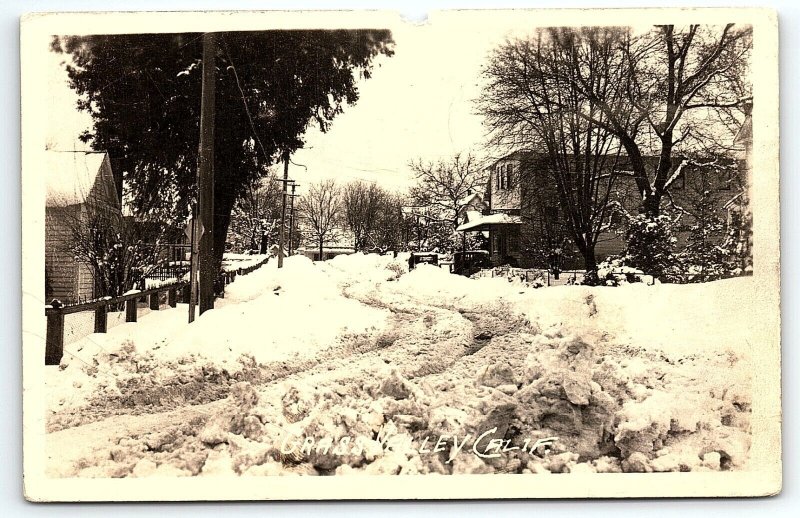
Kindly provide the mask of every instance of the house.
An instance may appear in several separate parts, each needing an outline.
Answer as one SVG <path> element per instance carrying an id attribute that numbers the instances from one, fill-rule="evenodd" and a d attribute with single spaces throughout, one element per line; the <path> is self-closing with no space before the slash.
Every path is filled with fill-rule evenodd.
<path id="1" fill-rule="evenodd" d="M 477 191 L 472 193 L 471 193 L 458 201 L 459 208 L 457 218 L 457 222 L 459 226 L 470 222 L 480 218 L 488 209 L 488 204 L 484 199 L 484 195 Z"/>
<path id="2" fill-rule="evenodd" d="M 46 155 L 45 268 L 45 301 L 57 299 L 64 303 L 73 303 L 99 296 L 98 283 L 90 264 L 76 258 L 75 245 L 85 233 L 90 220 L 99 214 L 107 222 L 119 221 L 122 216 L 120 199 L 112 172 L 108 154 L 104 152 L 84 151 L 59 151 L 47 150 Z"/>
<path id="3" fill-rule="evenodd" d="M 353 254 L 355 251 L 353 244 L 354 239 L 352 233 L 346 229 L 338 226 L 326 234 L 322 246 L 322 253 L 320 256 L 320 244 L 318 239 L 314 235 L 314 231 L 306 224 L 301 223 L 297 229 L 303 238 L 301 245 L 294 250 L 294 253 L 306 256 L 313 261 L 323 261 L 331 259 L 339 255 L 349 254 Z M 277 256 L 277 245 L 273 245 L 274 252 L 274 256 Z M 287 253 L 287 248 L 283 253 Z"/>
<path id="4" fill-rule="evenodd" d="M 412 250 L 425 251 L 430 251 L 434 250 L 442 252 L 453 249 L 454 244 L 452 240 L 454 227 L 474 220 L 487 210 L 484 193 L 470 190 L 466 195 L 454 202 L 449 199 L 433 199 L 426 205 L 403 206 L 401 209 L 403 217 L 403 242 L 408 244 Z M 454 206 L 459 208 L 456 212 L 454 222 Z M 466 237 L 463 243 L 458 246 L 462 247 L 466 242 Z"/>
<path id="5" fill-rule="evenodd" d="M 320 260 L 320 253 L 319 248 L 309 247 L 299 248 L 297 252 L 307 257 L 313 261 L 328 260 L 340 255 L 346 255 L 354 253 L 353 247 L 348 245 L 330 245 L 332 246 L 324 245 L 322 251 L 322 257 Z"/>
<path id="6" fill-rule="evenodd" d="M 493 265 L 507 264 L 528 268 L 552 267 L 554 255 L 558 256 L 561 269 L 582 269 L 583 259 L 573 244 L 562 213 L 555 184 L 548 172 L 548 159 L 545 154 L 529 151 L 516 151 L 495 161 L 488 169 L 483 212 L 465 211 L 465 219 L 456 230 L 463 232 L 488 232 L 490 257 Z M 676 159 L 674 168 L 678 175 L 670 188 L 671 196 L 664 202 L 679 208 L 685 215 L 681 220 L 677 237 L 680 245 L 686 242 L 689 230 L 701 216 L 698 207 L 712 207 L 713 211 L 725 212 L 725 204 L 735 193 L 734 187 L 739 179 L 730 176 L 736 168 L 721 158 L 717 163 L 702 166 Z M 600 261 L 623 250 L 624 242 L 619 232 L 623 221 L 621 211 L 637 214 L 642 200 L 631 176 L 620 175 L 615 181 L 609 200 L 622 210 L 609 211 L 603 222 L 603 231 L 599 234 L 595 249 L 596 261 Z M 622 172 L 630 169 L 623 156 L 613 159 L 615 170 Z M 654 164 L 659 157 L 649 156 L 644 159 Z"/>

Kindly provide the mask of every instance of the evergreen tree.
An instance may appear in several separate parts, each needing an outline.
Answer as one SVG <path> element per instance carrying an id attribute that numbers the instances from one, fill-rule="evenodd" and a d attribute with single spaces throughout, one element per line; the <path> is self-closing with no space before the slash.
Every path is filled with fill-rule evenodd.
<path id="1" fill-rule="evenodd" d="M 324 132 L 345 105 L 358 101 L 357 78 L 369 78 L 372 61 L 379 54 L 392 55 L 392 42 L 389 30 L 290 30 L 219 33 L 217 40 L 214 162 L 215 178 L 214 209 L 214 258 L 220 263 L 234 205 L 254 179 L 266 174 L 267 168 L 286 154 L 303 147 L 303 134 L 312 122 Z M 123 177 L 132 194 L 133 210 L 179 223 L 185 220 L 195 198 L 200 113 L 202 34 L 132 34 L 53 37 L 52 50 L 71 54 L 72 62 L 67 68 L 72 88 L 81 96 L 78 108 L 91 113 L 95 126 L 81 137 L 95 149 L 106 150 L 114 160 L 114 173 Z"/>

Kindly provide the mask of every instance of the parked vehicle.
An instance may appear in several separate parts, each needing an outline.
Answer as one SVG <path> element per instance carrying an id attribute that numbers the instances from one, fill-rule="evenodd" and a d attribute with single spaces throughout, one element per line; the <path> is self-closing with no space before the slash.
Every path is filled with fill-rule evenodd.
<path id="1" fill-rule="evenodd" d="M 452 273 L 466 276 L 470 276 L 484 268 L 488 268 L 491 266 L 489 252 L 482 250 L 472 250 L 468 251 L 454 252 Z"/>
<path id="2" fill-rule="evenodd" d="M 439 262 L 439 258 L 438 254 L 429 252 L 412 252 L 409 258 L 409 270 L 413 270 L 417 264 L 421 264 L 423 263 L 432 265 L 437 266 Z"/>

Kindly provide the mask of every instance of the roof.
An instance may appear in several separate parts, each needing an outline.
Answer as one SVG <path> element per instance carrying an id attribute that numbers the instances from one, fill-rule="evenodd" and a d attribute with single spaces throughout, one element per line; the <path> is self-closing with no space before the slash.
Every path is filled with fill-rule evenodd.
<path id="1" fill-rule="evenodd" d="M 483 216 L 473 221 L 470 221 L 459 226 L 456 230 L 459 231 L 470 231 L 485 230 L 489 227 L 503 225 L 515 225 L 523 223 L 520 216 L 511 215 L 504 213 L 497 213 Z"/>
<path id="2" fill-rule="evenodd" d="M 478 192 L 475 192 L 464 197 L 459 200 L 458 201 L 458 207 L 462 207 L 469 204 L 474 198 L 480 196 Z"/>
<path id="3" fill-rule="evenodd" d="M 537 154 L 535 151 L 524 149 L 518 149 L 492 161 L 490 167 L 488 168 L 492 168 L 500 162 L 510 160 L 521 160 L 529 156 Z"/>
<path id="4" fill-rule="evenodd" d="M 96 183 L 102 169 L 102 164 L 107 156 L 106 152 L 96 152 L 46 151 L 46 207 L 61 207 L 85 203 L 88 197 Z"/>
<path id="5" fill-rule="evenodd" d="M 476 211 L 468 210 L 465 214 L 465 223 L 470 222 L 476 221 L 482 218 L 482 216 L 483 216 L 481 211 Z"/>
<path id="6" fill-rule="evenodd" d="M 345 246 L 323 246 L 323 253 L 348 253 L 350 254 L 355 253 L 352 246 L 343 247 Z M 319 247 L 301 247 L 296 250 L 302 253 L 315 252 L 319 252 Z"/>

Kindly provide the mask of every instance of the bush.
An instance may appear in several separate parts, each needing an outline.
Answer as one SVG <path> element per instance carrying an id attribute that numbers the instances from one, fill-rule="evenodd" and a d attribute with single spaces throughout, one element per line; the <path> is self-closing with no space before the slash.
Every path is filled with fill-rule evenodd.
<path id="1" fill-rule="evenodd" d="M 642 214 L 629 219 L 625 235 L 626 247 L 622 255 L 623 264 L 634 267 L 661 280 L 668 280 L 674 276 L 676 260 L 675 245 L 677 240 L 673 235 L 673 224 L 669 217 L 665 215 L 654 217 Z"/>
<path id="2" fill-rule="evenodd" d="M 610 256 L 599 264 L 597 272 L 599 285 L 612 286 L 617 286 L 624 284 L 643 282 L 650 282 L 650 278 L 641 270 L 625 264 L 624 258 L 617 256 Z"/>
<path id="3" fill-rule="evenodd" d="M 705 282 L 730 277 L 740 274 L 741 270 L 737 270 L 738 264 L 737 257 L 726 246 L 727 242 L 719 244 L 699 239 L 692 235 L 687 245 L 676 257 L 680 270 L 684 273 L 683 282 Z"/>

